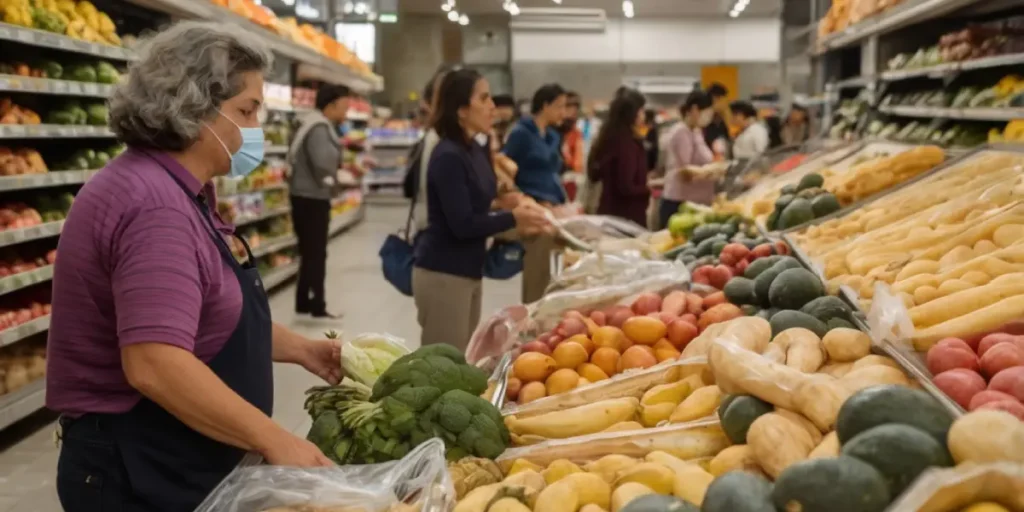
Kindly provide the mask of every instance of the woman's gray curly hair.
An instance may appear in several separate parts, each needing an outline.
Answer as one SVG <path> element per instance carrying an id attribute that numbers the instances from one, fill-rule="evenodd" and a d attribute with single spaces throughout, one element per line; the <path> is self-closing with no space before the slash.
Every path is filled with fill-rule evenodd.
<path id="1" fill-rule="evenodd" d="M 141 45 L 137 61 L 130 65 L 127 77 L 116 88 L 110 100 L 110 126 L 119 139 L 129 145 L 179 152 L 190 146 L 198 137 L 202 122 L 208 119 L 219 109 L 222 102 L 240 93 L 243 87 L 243 74 L 250 71 L 268 72 L 272 64 L 272 54 L 260 41 L 240 28 L 232 25 L 203 22 L 180 22 L 158 33 Z"/>

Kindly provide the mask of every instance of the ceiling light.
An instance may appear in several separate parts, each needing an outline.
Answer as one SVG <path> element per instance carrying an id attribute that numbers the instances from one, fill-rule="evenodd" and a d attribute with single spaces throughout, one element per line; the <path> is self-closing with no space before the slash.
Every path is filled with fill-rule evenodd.
<path id="1" fill-rule="evenodd" d="M 469 24 L 469 19 L 467 15 L 463 14 L 458 18 L 458 23 L 463 26 L 465 26 Z"/>
<path id="2" fill-rule="evenodd" d="M 459 20 L 459 14 L 456 10 L 452 10 L 448 12 L 447 17 L 449 21 L 456 22 Z"/>
<path id="3" fill-rule="evenodd" d="M 446 3 L 441 5 L 441 9 L 446 12 L 450 12 L 452 9 L 452 5 Z"/>
<path id="4" fill-rule="evenodd" d="M 366 13 L 367 11 L 367 5 L 361 2 L 356 4 L 354 10 L 356 14 L 360 14 L 361 15 Z"/>
<path id="5" fill-rule="evenodd" d="M 737 18 L 740 13 L 734 10 L 732 11 L 730 11 L 729 16 L 733 18 Z"/>
<path id="6" fill-rule="evenodd" d="M 553 0 L 553 2 L 560 5 L 562 2 L 562 0 Z"/>
<path id="7" fill-rule="evenodd" d="M 519 7 L 515 1 L 510 1 L 505 4 L 505 8 L 511 16 L 516 16 L 520 14 L 520 10 Z"/>
<path id="8" fill-rule="evenodd" d="M 346 2 L 343 7 L 343 12 L 346 14 L 350 14 L 354 11 L 354 6 L 352 2 Z"/>

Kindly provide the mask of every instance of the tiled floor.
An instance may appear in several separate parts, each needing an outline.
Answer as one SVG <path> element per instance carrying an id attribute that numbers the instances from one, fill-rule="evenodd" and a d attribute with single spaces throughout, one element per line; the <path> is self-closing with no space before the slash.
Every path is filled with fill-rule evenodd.
<path id="1" fill-rule="evenodd" d="M 411 346 L 418 345 L 419 328 L 415 320 L 415 308 L 411 299 L 401 295 L 382 279 L 377 252 L 386 235 L 404 223 L 407 210 L 400 206 L 370 206 L 365 222 L 331 241 L 328 267 L 328 304 L 346 314 L 341 329 L 350 335 L 366 332 L 387 332 L 406 339 Z M 57 500 L 54 485 L 57 450 L 52 440 L 53 431 L 51 415 L 42 414 L 0 433 L 0 512 L 59 512 L 61 508 Z M 275 369 L 275 420 L 295 432 L 304 432 L 308 425 L 307 417 L 302 409 L 303 391 L 318 380 L 297 367 L 278 365 Z M 292 323 L 293 287 L 287 286 L 275 291 L 271 298 L 274 319 L 310 336 L 318 335 L 322 328 Z M 516 280 L 486 283 L 483 310 L 486 314 L 506 305 L 518 302 L 520 282 Z"/>

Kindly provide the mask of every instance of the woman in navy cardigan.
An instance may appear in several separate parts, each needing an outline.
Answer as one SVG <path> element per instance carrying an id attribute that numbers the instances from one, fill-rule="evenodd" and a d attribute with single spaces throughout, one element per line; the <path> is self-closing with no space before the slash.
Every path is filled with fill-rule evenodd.
<path id="1" fill-rule="evenodd" d="M 488 149 L 475 140 L 476 135 L 490 131 L 495 108 L 488 83 L 475 69 L 461 69 L 447 74 L 441 82 L 431 124 L 441 140 L 430 156 L 426 177 L 428 226 L 417 237 L 413 275 L 413 294 L 422 331 L 421 344 L 448 343 L 464 350 L 480 318 L 482 294 L 482 278 L 488 238 L 513 228 L 521 232 L 538 231 L 548 226 L 544 210 L 532 201 L 516 201 L 514 194 L 508 204 L 500 204 L 512 211 L 491 210 L 497 195 L 497 184 Z"/>

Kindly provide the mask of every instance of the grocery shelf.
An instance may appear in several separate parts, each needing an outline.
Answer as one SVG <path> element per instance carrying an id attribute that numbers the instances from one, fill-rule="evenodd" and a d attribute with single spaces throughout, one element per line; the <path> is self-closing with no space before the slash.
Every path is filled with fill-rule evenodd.
<path id="1" fill-rule="evenodd" d="M 93 56 L 126 61 L 134 59 L 134 52 L 126 48 L 77 40 L 66 36 L 50 32 L 3 23 L 0 23 L 0 41 L 10 41 L 28 45 L 61 50 Z"/>
<path id="2" fill-rule="evenodd" d="M 365 143 L 375 149 L 388 148 L 409 148 L 418 142 L 419 138 L 383 138 L 379 139 L 367 139 Z"/>
<path id="3" fill-rule="evenodd" d="M 45 315 L 13 327 L 8 328 L 0 332 L 0 347 L 10 345 L 36 334 L 44 332 L 48 330 L 50 326 L 50 315 Z"/>
<path id="4" fill-rule="evenodd" d="M 97 174 L 99 170 L 84 170 L 80 171 L 53 171 L 44 173 L 9 176 L 0 177 L 0 192 L 7 191 L 54 187 L 64 185 L 83 184 Z"/>
<path id="5" fill-rule="evenodd" d="M 363 220 L 365 212 L 365 205 L 361 203 L 358 207 L 353 208 L 338 215 L 331 219 L 329 226 L 329 236 L 333 236 L 353 226 Z"/>
<path id="6" fill-rule="evenodd" d="M 263 277 L 264 290 L 270 290 L 280 285 L 292 277 L 297 274 L 299 266 L 298 261 L 269 270 Z"/>
<path id="7" fill-rule="evenodd" d="M 0 295 L 6 294 L 21 289 L 40 283 L 51 281 L 53 277 L 53 265 L 47 265 L 36 269 L 15 274 L 0 278 Z"/>
<path id="8" fill-rule="evenodd" d="M 114 85 L 88 82 L 19 76 L 13 75 L 0 74 L 0 92 L 23 92 L 47 94 L 85 96 L 107 98 L 113 93 Z"/>
<path id="9" fill-rule="evenodd" d="M 271 218 L 288 214 L 292 211 L 289 205 L 269 210 L 260 214 L 252 216 L 241 217 L 235 220 L 234 225 L 236 228 Z"/>
<path id="10" fill-rule="evenodd" d="M 266 145 L 264 152 L 266 155 L 283 154 L 287 154 L 290 146 L 284 145 Z"/>
<path id="11" fill-rule="evenodd" d="M 257 247 L 252 250 L 253 256 L 257 258 L 297 245 L 297 238 L 293 235 L 286 235 L 284 236 L 280 236 L 262 243 Z"/>
<path id="12" fill-rule="evenodd" d="M 281 190 L 288 190 L 288 185 L 283 182 L 281 183 L 275 184 L 253 190 L 235 192 L 230 194 L 222 194 L 218 195 L 218 200 L 239 196 L 258 194 L 270 191 Z"/>
<path id="13" fill-rule="evenodd" d="M 299 63 L 298 75 L 300 79 L 310 79 L 346 85 L 360 92 L 374 92 L 382 90 L 383 84 L 379 77 L 369 77 L 361 75 L 348 67 L 321 54 L 302 44 L 294 42 L 226 9 L 220 7 L 207 0 L 129 0 L 133 3 L 156 10 L 187 18 L 208 20 L 240 26 L 252 35 L 259 38 L 269 48 L 276 53 Z"/>
<path id="14" fill-rule="evenodd" d="M 871 36 L 892 32 L 905 27 L 943 16 L 951 12 L 980 2 L 982 0 L 908 0 L 903 3 L 851 26 L 840 32 L 832 34 L 818 41 L 816 45 L 815 54 L 819 55 L 829 51 L 853 45 L 862 41 Z"/>
<path id="15" fill-rule="evenodd" d="M 34 240 L 58 236 L 63 228 L 64 220 L 45 223 L 25 228 L 0 231 L 0 247 L 12 245 Z"/>
<path id="16" fill-rule="evenodd" d="M 0 395 L 0 430 L 1 430 L 45 407 L 45 379 L 40 378 L 6 395 Z"/>
<path id="17" fill-rule="evenodd" d="M 886 114 L 917 118 L 937 118 L 961 120 L 992 121 L 996 122 L 1024 118 L 1024 108 L 972 108 L 964 109 L 933 107 L 901 106 L 884 106 L 879 108 L 879 111 Z"/>
<path id="18" fill-rule="evenodd" d="M 9 124 L 0 126 L 0 139 L 25 138 L 114 138 L 114 133 L 104 126 L 60 125 L 45 124 L 27 125 L 18 125 Z"/>
<path id="19" fill-rule="evenodd" d="M 835 82 L 831 84 L 835 90 L 846 89 L 863 88 L 876 79 L 872 76 L 859 76 Z"/>
<path id="20" fill-rule="evenodd" d="M 885 81 L 896 81 L 919 77 L 930 77 L 939 78 L 945 75 L 962 71 L 1010 66 L 1024 64 L 1024 53 L 1017 53 L 969 60 L 919 68 L 885 71 L 880 74 L 880 78 Z"/>

